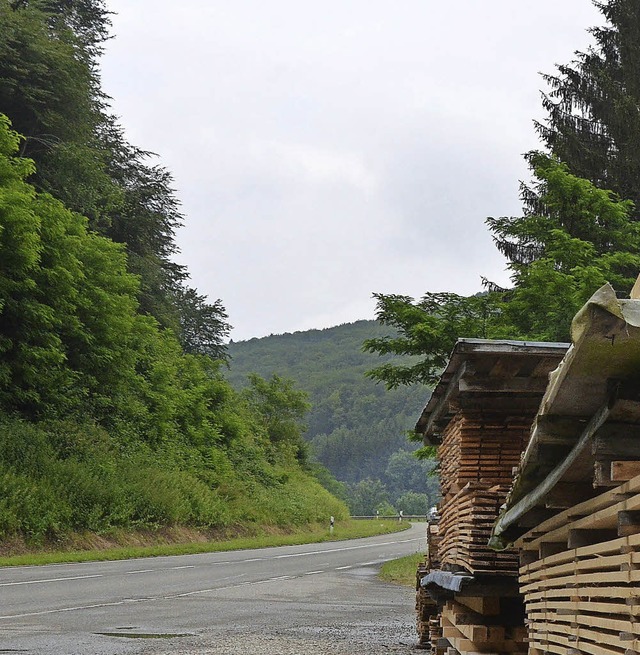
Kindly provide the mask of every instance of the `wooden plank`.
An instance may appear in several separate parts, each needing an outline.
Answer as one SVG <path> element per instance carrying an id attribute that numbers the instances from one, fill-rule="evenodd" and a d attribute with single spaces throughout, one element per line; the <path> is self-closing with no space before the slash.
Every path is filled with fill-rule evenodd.
<path id="1" fill-rule="evenodd" d="M 495 643 L 501 643 L 505 641 L 505 628 L 502 626 L 495 626 L 463 622 L 458 620 L 458 615 L 452 607 L 448 609 L 445 607 L 442 611 L 441 616 L 448 621 L 450 625 L 455 627 L 462 636 L 478 644 L 484 644 L 488 642 Z M 444 636 L 449 636 L 444 632 Z"/>
<path id="2" fill-rule="evenodd" d="M 493 596 L 456 596 L 456 601 L 462 604 L 473 611 L 486 616 L 495 616 L 500 614 L 500 598 Z"/>
<path id="3" fill-rule="evenodd" d="M 631 606 L 640 605 L 640 589 L 629 587 L 610 585 L 606 587 L 594 586 L 585 585 L 579 588 L 559 587 L 561 588 L 549 588 L 534 590 L 526 594 L 526 603 L 532 600 L 545 599 L 552 599 L 555 603 L 559 597 L 567 599 L 576 598 L 583 598 L 587 599 L 594 598 L 600 598 L 609 600 L 614 599 L 619 599 L 626 604 Z"/>
<path id="4" fill-rule="evenodd" d="M 607 457 L 611 459 L 626 458 L 640 458 L 640 441 L 637 437 L 636 431 L 627 423 L 619 424 L 608 422 L 598 432 L 595 436 L 592 446 L 592 453 L 598 460 Z"/>
<path id="5" fill-rule="evenodd" d="M 640 533 L 640 511 L 622 511 L 618 513 L 618 532 L 619 536 L 625 536 Z"/>
<path id="6" fill-rule="evenodd" d="M 567 510 L 558 514 L 554 517 L 537 526 L 535 530 L 522 536 L 516 543 L 520 545 L 531 541 L 541 534 L 548 533 L 559 527 L 563 526 L 577 518 L 591 515 L 596 512 L 604 508 L 608 507 L 625 498 L 640 493 L 640 475 L 617 488 L 598 494 L 597 496 Z"/>
<path id="7" fill-rule="evenodd" d="M 611 467 L 610 476 L 612 481 L 618 482 L 627 481 L 635 477 L 640 474 L 640 461 L 611 461 Z"/>
<path id="8" fill-rule="evenodd" d="M 540 580 L 527 584 L 521 586 L 521 592 L 525 594 L 531 591 L 537 591 L 544 588 L 555 587 L 565 587 L 572 585 L 576 587 L 594 585 L 600 584 L 605 585 L 611 585 L 628 584 L 640 582 L 640 571 L 636 570 L 634 571 L 615 571 L 588 573 L 575 574 Z"/>
<path id="9" fill-rule="evenodd" d="M 640 614 L 640 606 L 632 605 L 628 605 L 622 601 L 618 602 L 599 602 L 591 599 L 583 601 L 559 600 L 557 598 L 549 599 L 542 598 L 538 600 L 526 599 L 527 614 L 543 608 L 560 613 L 561 612 L 569 612 L 573 614 L 581 614 L 588 610 L 589 612 L 603 614 L 611 616 L 627 614 L 637 618 Z"/>
<path id="10" fill-rule="evenodd" d="M 495 378 L 479 378 L 461 379 L 459 383 L 459 389 L 460 393 L 491 393 L 538 394 L 542 396 L 548 384 L 547 380 L 543 378 L 509 377 L 497 377 Z"/>
<path id="11" fill-rule="evenodd" d="M 575 639 L 570 639 L 565 632 L 564 634 L 558 634 L 551 632 L 546 632 L 542 635 L 543 639 L 536 638 L 537 636 L 533 634 L 533 643 L 538 643 L 542 645 L 544 650 L 551 650 L 550 646 L 555 645 L 565 648 L 562 650 L 553 650 L 553 652 L 567 654 L 569 649 L 578 654 L 585 653 L 588 655 L 624 655 L 626 648 L 621 645 L 617 647 L 609 643 L 603 643 L 602 635 L 596 635 L 595 643 L 581 639 L 579 642 Z"/>

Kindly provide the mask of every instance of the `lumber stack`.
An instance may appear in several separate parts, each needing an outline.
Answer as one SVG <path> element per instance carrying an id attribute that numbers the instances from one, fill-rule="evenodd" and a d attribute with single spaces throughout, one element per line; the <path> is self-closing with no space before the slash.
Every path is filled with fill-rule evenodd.
<path id="1" fill-rule="evenodd" d="M 426 561 L 427 569 L 439 569 L 441 564 L 440 555 L 440 548 L 441 538 L 440 533 L 439 520 L 435 521 L 431 520 L 427 526 L 427 546 Z"/>
<path id="2" fill-rule="evenodd" d="M 442 516 L 439 527 L 440 541 L 438 552 L 441 566 L 455 570 L 463 568 L 472 574 L 517 576 L 519 561 L 517 550 L 497 552 L 487 546 L 494 522 L 509 490 L 507 485 L 494 485 L 484 482 L 470 482 L 456 494 L 442 503 Z"/>
<path id="3" fill-rule="evenodd" d="M 574 655 L 624 655 L 640 651 L 640 475 L 626 483 L 557 515 L 524 535 L 517 544 L 523 548 L 523 565 L 520 569 L 520 583 L 525 599 L 531 653 L 570 653 Z"/>
<path id="4" fill-rule="evenodd" d="M 525 417 L 514 418 L 477 411 L 464 411 L 457 414 L 446 426 L 438 452 L 443 500 L 440 507 L 439 544 L 438 554 L 441 567 L 450 570 L 465 570 L 473 574 L 518 576 L 518 561 L 515 551 L 495 552 L 487 546 L 494 522 L 510 488 L 513 470 L 518 464 L 529 435 L 531 420 Z"/>
<path id="5" fill-rule="evenodd" d="M 501 611 L 499 598 L 473 597 L 466 599 L 462 597 L 446 603 L 441 614 L 442 634 L 459 653 L 527 653 L 526 630 L 522 625 L 505 625 L 505 617 Z"/>
<path id="6" fill-rule="evenodd" d="M 531 418 L 507 418 L 503 415 L 492 415 L 477 411 L 458 412 L 447 426 L 438 449 L 442 492 L 444 499 L 456 494 L 470 482 L 487 482 L 493 484 L 510 485 L 512 481 L 512 471 L 519 463 L 528 439 L 531 425 Z"/>

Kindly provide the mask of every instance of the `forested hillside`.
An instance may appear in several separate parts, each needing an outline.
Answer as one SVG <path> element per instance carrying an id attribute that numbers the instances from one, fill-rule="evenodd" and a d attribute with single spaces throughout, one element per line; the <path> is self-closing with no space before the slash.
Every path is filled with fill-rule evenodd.
<path id="1" fill-rule="evenodd" d="M 99 56 L 111 24 L 102 0 L 0 2 L 0 543 L 59 541 L 71 532 L 125 530 L 180 526 L 209 529 L 266 524 L 286 526 L 347 516 L 347 507 L 322 487 L 310 471 L 300 425 L 307 404 L 295 390 L 275 386 L 257 376 L 243 393 L 235 392 L 220 372 L 229 328 L 221 301 L 211 303 L 188 284 L 188 270 L 173 263 L 175 229 L 183 222 L 170 174 L 124 136 L 100 87 Z"/>
<path id="2" fill-rule="evenodd" d="M 408 441 L 407 432 L 412 429 L 428 397 L 428 390 L 421 385 L 389 391 L 366 376 L 366 372 L 386 358 L 373 357 L 362 350 L 362 344 L 367 339 L 389 335 L 389 330 L 376 322 L 364 320 L 331 328 L 278 335 L 229 344 L 230 368 L 227 376 L 238 389 L 246 384 L 247 374 L 254 371 L 267 378 L 274 374 L 295 381 L 296 387 L 308 393 L 311 408 L 306 420 L 308 427 L 305 437 L 310 445 L 312 456 L 323 465 L 340 481 L 346 483 L 344 492 L 354 514 L 369 514 L 379 507 L 401 509 L 408 513 L 424 513 L 428 505 L 435 502 L 436 478 L 427 476 L 435 464 L 431 461 L 421 462 L 410 453 L 418 446 Z"/>

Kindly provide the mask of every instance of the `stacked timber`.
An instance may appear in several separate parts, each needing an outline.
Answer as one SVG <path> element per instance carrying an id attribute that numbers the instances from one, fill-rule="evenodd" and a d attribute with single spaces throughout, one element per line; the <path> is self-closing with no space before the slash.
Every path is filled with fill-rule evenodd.
<path id="1" fill-rule="evenodd" d="M 466 597 L 462 596 L 445 604 L 441 614 L 442 634 L 458 653 L 527 653 L 526 629 L 517 618 L 509 625 L 499 599 L 494 597 Z"/>
<path id="2" fill-rule="evenodd" d="M 640 475 L 620 486 L 571 508 L 538 525 L 516 542 L 523 550 L 523 564 L 520 570 L 521 590 L 525 598 L 531 654 L 538 655 L 545 653 L 569 653 L 576 655 L 627 655 L 640 651 Z"/>
<path id="3" fill-rule="evenodd" d="M 426 588 L 421 585 L 422 580 L 433 568 L 439 568 L 438 554 L 439 550 L 439 533 L 438 520 L 431 520 L 427 525 L 427 551 L 424 560 L 418 564 L 416 579 L 416 608 L 418 641 L 417 648 L 422 649 L 428 649 L 435 655 L 437 651 L 437 643 L 442 635 L 438 618 L 438 607 L 436 602 L 431 596 Z"/>
<path id="4" fill-rule="evenodd" d="M 527 650 L 524 635 L 524 606 L 518 591 L 518 559 L 513 551 L 497 553 L 487 547 L 492 528 L 512 482 L 514 468 L 518 466 L 528 441 L 532 422 L 547 384 L 547 377 L 566 352 L 567 344 L 459 339 L 449 360 L 416 426 L 426 445 L 437 446 L 442 500 L 439 507 L 439 526 L 428 533 L 429 555 L 422 572 L 418 598 L 424 597 L 423 588 L 437 601 L 438 615 L 425 614 L 425 602 L 418 601 L 421 644 L 430 643 L 433 655 L 474 655 L 478 653 L 523 653 Z"/>
<path id="5" fill-rule="evenodd" d="M 436 602 L 430 595 L 427 589 L 420 585 L 421 577 L 421 572 L 419 567 L 416 592 L 416 605 L 418 642 L 417 648 L 429 650 L 435 654 L 437 649 L 437 642 L 441 635 L 440 627 L 438 619 L 438 607 Z M 426 574 L 426 570 L 424 570 L 422 575 Z"/>
<path id="6" fill-rule="evenodd" d="M 509 490 L 507 485 L 492 485 L 486 482 L 469 482 L 457 493 L 444 502 L 442 506 L 442 517 L 439 528 L 441 535 L 438 553 L 441 566 L 455 570 L 462 567 L 471 574 L 494 575 L 517 575 L 519 562 L 518 553 L 514 549 L 497 552 L 489 547 L 488 543 L 495 520 Z"/>
<path id="7" fill-rule="evenodd" d="M 436 569 L 440 569 L 440 548 L 441 538 L 440 533 L 439 520 L 430 520 L 427 526 L 427 542 L 426 565 L 427 570 Z"/>
<path id="8" fill-rule="evenodd" d="M 438 452 L 440 463 L 440 477 L 443 500 L 440 507 L 439 540 L 438 557 L 442 568 L 453 571 L 465 570 L 471 574 L 518 576 L 518 559 L 515 551 L 496 552 L 487 547 L 491 530 L 510 487 L 514 467 L 518 465 L 529 435 L 531 417 L 517 419 L 475 411 L 459 412 L 446 426 Z"/>
<path id="9" fill-rule="evenodd" d="M 440 461 L 440 475 L 442 492 L 444 500 L 460 491 L 470 482 L 487 482 L 493 485 L 511 485 L 513 478 L 513 469 L 518 466 L 522 452 L 526 446 L 533 416 L 515 418 L 505 417 L 503 413 L 491 415 L 480 411 L 468 411 L 458 413 L 447 426 L 438 449 L 438 457 Z"/>

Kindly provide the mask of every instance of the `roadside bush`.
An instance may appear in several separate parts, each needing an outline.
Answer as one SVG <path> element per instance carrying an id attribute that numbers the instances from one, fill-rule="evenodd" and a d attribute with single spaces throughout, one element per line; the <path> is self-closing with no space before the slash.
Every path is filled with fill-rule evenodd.
<path id="1" fill-rule="evenodd" d="M 46 537 L 54 537 L 63 533 L 68 527 L 72 513 L 71 507 L 59 497 L 49 485 L 35 482 L 24 475 L 6 469 L 0 471 L 0 535 L 11 536 L 21 535 L 31 541 L 40 542 Z"/>

